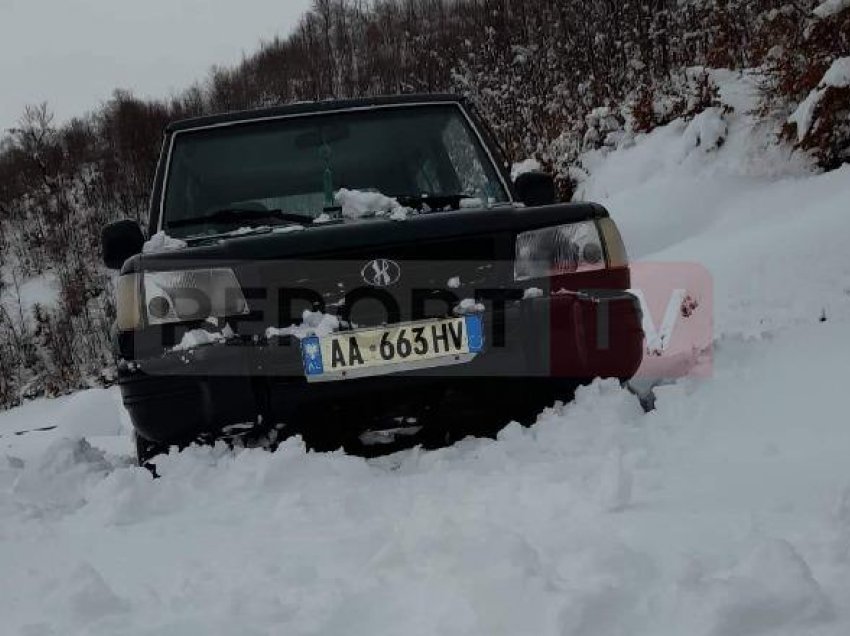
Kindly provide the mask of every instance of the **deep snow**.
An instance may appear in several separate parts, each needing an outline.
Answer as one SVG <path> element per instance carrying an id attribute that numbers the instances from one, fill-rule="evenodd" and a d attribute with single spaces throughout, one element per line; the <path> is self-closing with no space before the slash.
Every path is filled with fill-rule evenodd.
<path id="1" fill-rule="evenodd" d="M 739 108 L 731 116 L 711 111 L 694 123 L 673 123 L 608 156 L 587 156 L 592 172 L 582 191 L 610 207 L 636 259 L 701 263 L 715 277 L 715 346 L 712 377 L 684 379 L 656 389 L 656 410 L 646 415 L 632 393 L 607 380 L 581 390 L 573 403 L 546 410 L 532 429 L 511 425 L 494 441 L 472 439 L 432 453 L 413 450 L 378 459 L 309 453 L 294 439 L 276 452 L 196 448 L 159 460 L 159 481 L 131 464 L 127 422 L 115 390 L 94 390 L 0 414 L 0 614 L 3 634 L 257 635 L 262 634 L 511 634 L 738 636 L 745 634 L 850 634 L 850 429 L 847 425 L 845 392 L 850 364 L 850 264 L 845 245 L 850 232 L 850 168 L 812 176 L 804 159 L 779 149 Z M 724 101 L 745 106 L 749 82 L 724 76 Z M 20 435 L 14 432 L 50 426 L 58 428 Z"/>

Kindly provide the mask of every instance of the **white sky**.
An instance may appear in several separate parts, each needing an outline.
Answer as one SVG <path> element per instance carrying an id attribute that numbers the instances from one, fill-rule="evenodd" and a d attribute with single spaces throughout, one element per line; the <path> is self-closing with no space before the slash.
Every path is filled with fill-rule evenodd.
<path id="1" fill-rule="evenodd" d="M 0 0 L 0 132 L 16 124 L 26 104 L 47 101 L 59 121 L 88 112 L 110 97 L 113 88 L 127 88 L 139 97 L 164 97 L 206 77 L 211 66 L 233 64 L 254 50 L 261 40 L 287 34 L 310 4 L 310 0 Z"/>

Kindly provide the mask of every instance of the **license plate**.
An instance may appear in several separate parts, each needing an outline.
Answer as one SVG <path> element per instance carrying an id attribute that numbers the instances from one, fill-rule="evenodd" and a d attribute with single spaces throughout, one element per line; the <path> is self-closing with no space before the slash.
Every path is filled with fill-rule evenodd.
<path id="1" fill-rule="evenodd" d="M 307 381 L 327 381 L 388 374 L 402 371 L 465 363 L 474 358 L 483 348 L 483 319 L 477 315 L 443 320 L 430 320 L 343 332 L 321 337 L 314 336 L 301 339 L 301 351 Z"/>

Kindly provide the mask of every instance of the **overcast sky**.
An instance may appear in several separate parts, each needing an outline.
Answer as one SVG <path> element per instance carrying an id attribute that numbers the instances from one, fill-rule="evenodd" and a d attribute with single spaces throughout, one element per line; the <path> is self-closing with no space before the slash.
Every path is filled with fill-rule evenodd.
<path id="1" fill-rule="evenodd" d="M 0 0 L 0 131 L 16 124 L 26 104 L 47 101 L 60 121 L 93 109 L 108 98 L 114 88 L 127 88 L 140 97 L 164 97 L 206 76 L 211 66 L 232 64 L 254 50 L 260 40 L 288 33 L 311 0 Z"/>

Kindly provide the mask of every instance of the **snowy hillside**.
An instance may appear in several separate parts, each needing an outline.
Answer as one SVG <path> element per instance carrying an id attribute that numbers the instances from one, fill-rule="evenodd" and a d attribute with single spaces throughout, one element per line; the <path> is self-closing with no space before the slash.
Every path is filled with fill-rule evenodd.
<path id="1" fill-rule="evenodd" d="M 4 634 L 291 635 L 539 634 L 660 636 L 839 635 L 850 633 L 850 434 L 846 416 L 846 383 L 850 373 L 850 262 L 845 244 L 850 233 L 850 167 L 815 176 L 801 157 L 781 149 L 746 114 L 750 81 L 729 76 L 720 79 L 723 100 L 736 111 L 709 110 L 690 123 L 675 122 L 609 154 L 583 157 L 590 175 L 581 185 L 582 196 L 605 203 L 622 228 L 633 257 L 646 261 L 697 262 L 714 277 L 715 343 L 713 376 L 657 387 L 656 410 L 646 415 L 633 395 L 612 381 L 581 389 L 574 403 L 545 411 L 534 428 L 507 427 L 497 441 L 471 440 L 434 452 L 410 451 L 372 461 L 336 454 L 308 454 L 296 439 L 274 452 L 197 448 L 159 460 L 160 480 L 132 465 L 126 419 L 116 392 L 96 390 L 0 413 L 0 610 Z"/>

